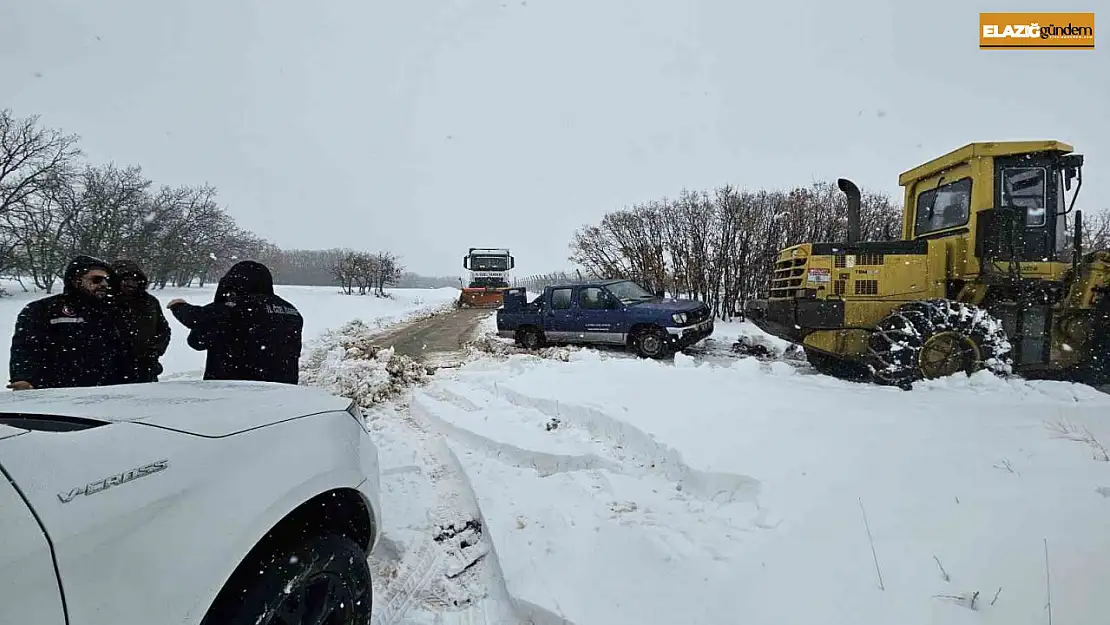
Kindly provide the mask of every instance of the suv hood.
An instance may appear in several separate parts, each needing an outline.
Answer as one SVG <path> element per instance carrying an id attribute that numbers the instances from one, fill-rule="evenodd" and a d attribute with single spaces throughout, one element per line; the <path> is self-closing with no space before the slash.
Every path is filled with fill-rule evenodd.
<path id="1" fill-rule="evenodd" d="M 16 436 L 27 433 L 29 430 L 8 425 L 0 423 L 0 440 Z"/>
<path id="2" fill-rule="evenodd" d="M 164 382 L 97 387 L 31 390 L 0 394 L 0 413 L 10 415 L 54 416 L 63 419 L 140 423 L 207 437 L 221 437 L 295 418 L 325 412 L 346 410 L 352 402 L 321 390 L 303 386 L 258 382 L 199 381 L 170 381 Z M 0 439 L 26 432 L 23 427 L 0 424 Z"/>
<path id="3" fill-rule="evenodd" d="M 647 300 L 630 304 L 628 306 L 643 309 L 657 310 L 664 312 L 688 312 L 700 309 L 706 305 L 702 302 L 697 300 L 683 299 L 661 299 Z"/>

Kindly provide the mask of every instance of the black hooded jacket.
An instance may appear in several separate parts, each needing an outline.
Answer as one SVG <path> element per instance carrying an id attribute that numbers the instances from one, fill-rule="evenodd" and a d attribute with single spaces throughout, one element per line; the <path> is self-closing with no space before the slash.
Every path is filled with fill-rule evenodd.
<path id="1" fill-rule="evenodd" d="M 204 307 L 183 303 L 172 306 L 171 313 L 190 330 L 187 343 L 194 349 L 207 352 L 204 379 L 264 381 L 297 384 L 299 380 L 299 361 L 302 344 L 303 318 L 293 305 L 274 293 L 272 275 L 264 265 L 253 261 L 242 261 L 233 266 L 218 283 L 214 301 Z"/>
<path id="2" fill-rule="evenodd" d="M 111 268 L 106 262 L 87 256 L 78 256 L 73 259 L 64 271 L 64 292 L 29 302 L 18 315 L 12 339 L 9 369 L 11 381 L 28 381 L 34 388 L 81 387 L 117 384 L 124 381 L 123 367 L 126 361 L 125 347 L 112 313 L 110 300 L 100 300 L 83 292 L 74 283 L 76 278 L 86 271 L 95 268 L 104 269 L 111 275 Z"/>
<path id="3" fill-rule="evenodd" d="M 149 280 L 138 264 L 128 260 L 120 260 L 111 264 L 117 281 L 121 281 L 129 277 L 136 278 L 139 282 L 136 294 L 128 295 L 117 289 L 113 298 L 117 313 L 116 317 L 122 337 L 129 349 L 128 370 L 126 374 L 128 382 L 154 382 L 164 369 L 158 360 L 166 353 L 170 342 L 171 331 L 158 299 L 147 291 Z"/>

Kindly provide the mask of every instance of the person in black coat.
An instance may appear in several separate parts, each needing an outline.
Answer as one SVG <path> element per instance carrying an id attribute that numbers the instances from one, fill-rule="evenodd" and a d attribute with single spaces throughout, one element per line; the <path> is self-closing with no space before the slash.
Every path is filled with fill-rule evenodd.
<path id="1" fill-rule="evenodd" d="M 125 380 L 134 383 L 157 382 L 163 368 L 159 361 L 168 349 L 171 337 L 171 330 L 158 299 L 147 291 L 149 280 L 138 264 L 129 260 L 117 260 L 111 264 L 116 277 L 115 299 L 116 316 L 123 339 L 128 346 L 130 356 Z"/>
<path id="2" fill-rule="evenodd" d="M 108 263 L 83 254 L 73 258 L 63 273 L 63 292 L 30 302 L 22 309 L 17 318 L 11 344 L 9 388 L 15 390 L 98 386 L 123 383 L 124 379 L 123 369 L 127 356 L 124 343 L 113 315 L 109 286 L 113 273 Z"/>
<path id="3" fill-rule="evenodd" d="M 213 302 L 204 306 L 191 305 L 178 298 L 168 303 L 168 308 L 177 319 L 190 330 L 187 343 L 194 349 L 207 352 L 204 380 L 248 380 L 297 384 L 299 380 L 299 360 L 302 347 L 303 317 L 293 305 L 274 293 L 272 274 L 263 264 L 253 261 L 241 261 L 233 266 L 219 282 Z"/>

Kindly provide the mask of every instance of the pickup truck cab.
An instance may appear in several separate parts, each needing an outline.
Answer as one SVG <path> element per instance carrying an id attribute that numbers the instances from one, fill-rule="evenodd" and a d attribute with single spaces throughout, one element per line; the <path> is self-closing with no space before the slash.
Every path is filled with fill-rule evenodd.
<path id="1" fill-rule="evenodd" d="M 664 298 L 651 293 L 630 280 L 609 280 L 548 286 L 534 301 L 528 303 L 525 288 L 514 288 L 506 291 L 503 306 L 495 313 L 499 336 L 513 339 L 524 348 L 535 349 L 547 344 L 619 345 L 631 348 L 641 357 L 664 358 L 711 335 L 714 329 L 714 321 L 707 305 L 697 300 Z"/>

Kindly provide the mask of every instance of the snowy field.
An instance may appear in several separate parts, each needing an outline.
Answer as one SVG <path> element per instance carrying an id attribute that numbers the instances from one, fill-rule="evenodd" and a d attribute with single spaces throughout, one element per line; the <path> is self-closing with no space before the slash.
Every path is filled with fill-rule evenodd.
<path id="1" fill-rule="evenodd" d="M 782 355 L 786 345 L 745 324 L 721 324 L 709 344 L 669 362 L 644 361 L 614 350 L 551 348 L 538 355 L 473 350 L 462 367 L 439 370 L 392 400 L 365 402 L 382 461 L 384 537 L 375 558 L 375 625 L 454 623 L 613 625 L 682 624 L 1020 625 L 1107 623 L 1110 608 L 1110 396 L 1081 385 L 1000 379 L 987 374 L 924 383 L 911 392 L 840 382 Z M 350 356 L 350 335 L 312 339 L 357 317 L 367 322 L 361 333 L 450 304 L 458 290 L 393 290 L 394 300 L 337 295 L 334 289 L 278 287 L 306 316 L 306 350 Z M 317 381 L 363 375 L 373 387 L 390 356 L 387 351 L 368 364 L 322 359 L 312 373 Z M 193 376 L 203 367 L 203 354 L 188 349 L 181 326 L 171 319 L 175 341 L 165 362 L 167 373 Z M 731 355 L 727 348 L 739 337 L 766 346 L 777 359 Z M 159 291 L 160 300 L 210 301 L 211 289 Z M 25 294 L 0 300 L 0 321 L 9 333 Z M 481 332 L 493 333 L 491 316 Z"/>

